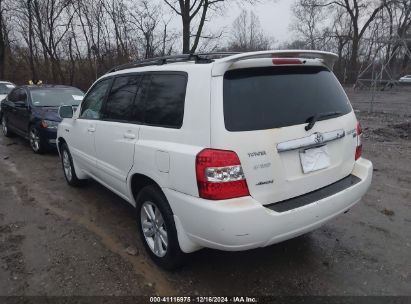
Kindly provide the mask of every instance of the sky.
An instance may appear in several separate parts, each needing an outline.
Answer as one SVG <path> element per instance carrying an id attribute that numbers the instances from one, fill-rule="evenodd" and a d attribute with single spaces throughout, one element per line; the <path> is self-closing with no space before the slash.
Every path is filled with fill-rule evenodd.
<path id="1" fill-rule="evenodd" d="M 295 0 L 263 0 L 260 4 L 250 5 L 244 5 L 241 7 L 237 4 L 234 3 L 227 5 L 223 16 L 213 19 L 212 24 L 208 24 L 208 27 L 213 30 L 217 30 L 223 27 L 227 27 L 227 31 L 231 26 L 233 21 L 241 12 L 242 8 L 247 10 L 251 10 L 259 17 L 262 28 L 267 34 L 274 38 L 277 43 L 288 41 L 293 34 L 289 29 L 290 24 L 292 20 L 292 16 L 291 7 Z"/>

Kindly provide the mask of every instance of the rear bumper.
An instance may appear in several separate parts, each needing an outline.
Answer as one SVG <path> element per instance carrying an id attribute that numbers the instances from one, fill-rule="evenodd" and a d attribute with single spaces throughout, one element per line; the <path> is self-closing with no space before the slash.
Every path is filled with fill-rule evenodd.
<path id="1" fill-rule="evenodd" d="M 263 247 L 283 241 L 311 231 L 319 227 L 336 216 L 346 211 L 356 204 L 366 192 L 371 184 L 373 167 L 371 161 L 360 159 L 356 162 L 352 174 L 362 180 L 339 192 L 306 205 L 283 212 L 277 212 L 262 205 L 251 197 L 247 197 L 222 201 L 208 201 L 168 189 L 163 189 L 173 211 L 181 249 L 185 252 L 191 252 L 204 247 L 230 251 L 237 251 Z"/>

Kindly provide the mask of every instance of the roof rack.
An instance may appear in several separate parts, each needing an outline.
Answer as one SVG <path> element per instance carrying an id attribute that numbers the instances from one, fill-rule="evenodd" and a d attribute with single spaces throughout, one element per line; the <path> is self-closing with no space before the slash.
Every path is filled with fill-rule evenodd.
<path id="1" fill-rule="evenodd" d="M 234 55 L 242 54 L 244 52 L 212 52 L 208 53 L 198 53 L 199 56 L 211 59 L 219 59 Z"/>
<path id="2" fill-rule="evenodd" d="M 205 53 L 185 54 L 169 56 L 158 57 L 141 60 L 121 65 L 113 68 L 106 73 L 111 73 L 122 70 L 127 69 L 141 67 L 156 65 L 163 65 L 171 63 L 184 62 L 194 61 L 197 64 L 205 64 L 210 63 L 214 61 L 214 59 L 218 59 L 233 55 L 239 54 L 241 53 L 221 52 L 214 53 Z"/>

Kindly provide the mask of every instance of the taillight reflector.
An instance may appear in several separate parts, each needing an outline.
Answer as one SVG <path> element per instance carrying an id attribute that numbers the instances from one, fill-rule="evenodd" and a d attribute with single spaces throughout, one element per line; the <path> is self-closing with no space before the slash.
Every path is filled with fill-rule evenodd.
<path id="1" fill-rule="evenodd" d="M 236 153 L 232 151 L 205 149 L 198 154 L 196 158 L 196 172 L 199 195 L 202 198 L 212 200 L 221 200 L 245 196 L 249 195 L 248 187 L 242 169 L 240 161 Z"/>
<path id="2" fill-rule="evenodd" d="M 357 142 L 355 156 L 355 160 L 357 160 L 361 157 L 362 153 L 362 137 L 363 131 L 360 122 L 357 122 L 356 132 L 357 136 Z"/>
<path id="3" fill-rule="evenodd" d="M 273 64 L 278 65 L 288 65 L 299 64 L 303 64 L 303 62 L 302 61 L 298 59 L 288 58 L 275 58 L 272 60 Z"/>

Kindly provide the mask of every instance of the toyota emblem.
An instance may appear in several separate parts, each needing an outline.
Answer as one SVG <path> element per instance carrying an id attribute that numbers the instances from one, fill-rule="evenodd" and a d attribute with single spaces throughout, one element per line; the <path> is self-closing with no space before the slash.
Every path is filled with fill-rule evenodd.
<path id="1" fill-rule="evenodd" d="M 318 144 L 323 143 L 324 139 L 322 134 L 320 133 L 315 133 L 315 142 Z"/>

